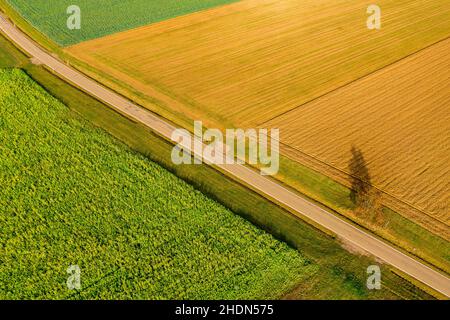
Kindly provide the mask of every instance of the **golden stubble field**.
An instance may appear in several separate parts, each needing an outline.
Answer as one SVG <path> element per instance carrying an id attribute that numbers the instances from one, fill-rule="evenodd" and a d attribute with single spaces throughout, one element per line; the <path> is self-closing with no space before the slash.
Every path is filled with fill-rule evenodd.
<path id="1" fill-rule="evenodd" d="M 382 8 L 382 30 L 367 30 L 366 25 L 366 8 L 374 1 L 356 0 L 247 0 L 233 4 L 173 19 L 69 47 L 67 52 L 103 73 L 118 79 L 125 91 L 131 88 L 146 95 L 149 101 L 137 100 L 153 111 L 156 105 L 188 119 L 202 120 L 207 126 L 234 127 L 279 126 L 283 143 L 325 163 L 323 172 L 332 176 L 327 167 L 347 172 L 353 146 L 362 153 L 371 177 L 371 183 L 393 198 L 417 210 L 410 217 L 440 234 L 447 232 L 450 215 L 448 205 L 449 173 L 447 167 L 449 162 L 448 131 L 449 87 L 448 42 L 441 42 L 431 49 L 413 54 L 450 36 L 450 0 L 380 0 L 375 3 Z M 442 225 L 435 230 L 433 223 Z"/>
<path id="2" fill-rule="evenodd" d="M 374 1 L 358 0 L 248 0 L 218 8 L 193 14 L 76 45 L 67 49 L 70 53 L 153 98 L 158 99 L 163 104 L 194 119 L 208 119 L 211 125 L 215 123 L 226 126 L 235 125 L 240 127 L 255 126 L 296 107 L 316 97 L 398 60 L 407 55 L 450 35 L 450 2 L 446 0 L 377 0 L 383 11 L 383 23 L 381 31 L 366 29 L 366 7 Z"/>
<path id="3" fill-rule="evenodd" d="M 280 127 L 283 144 L 307 154 L 326 163 L 333 168 L 352 174 L 349 168 L 352 157 L 352 146 L 361 153 L 363 160 L 361 165 L 367 168 L 371 183 L 390 195 L 411 205 L 427 215 L 414 215 L 414 220 L 427 224 L 432 229 L 448 232 L 448 228 L 433 228 L 435 218 L 448 227 L 450 220 L 450 205 L 449 200 L 450 178 L 450 38 L 340 89 L 317 99 L 264 124 L 267 127 Z M 334 170 L 324 169 L 328 175 L 333 175 Z M 295 152 L 287 151 L 292 158 L 296 158 Z"/>

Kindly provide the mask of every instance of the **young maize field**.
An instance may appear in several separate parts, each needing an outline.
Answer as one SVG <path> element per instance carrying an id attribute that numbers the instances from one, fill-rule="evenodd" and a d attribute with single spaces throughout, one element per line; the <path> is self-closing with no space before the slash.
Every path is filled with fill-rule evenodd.
<path id="1" fill-rule="evenodd" d="M 239 299 L 244 298 L 263 299 L 280 297 L 305 277 L 313 276 L 319 268 L 299 253 L 220 205 L 156 164 L 133 152 L 104 132 L 79 119 L 64 106 L 35 83 L 22 70 L 0 70 L 0 209 L 1 236 L 0 241 L 0 299 L 90 299 Z M 74 292 L 67 289 L 67 268 L 72 265 L 79 265 L 81 272 L 82 289 Z"/>

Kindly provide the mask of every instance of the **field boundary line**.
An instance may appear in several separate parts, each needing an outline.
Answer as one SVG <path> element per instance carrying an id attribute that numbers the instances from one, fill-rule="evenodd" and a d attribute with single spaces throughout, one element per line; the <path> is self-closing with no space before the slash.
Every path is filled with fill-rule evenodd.
<path id="1" fill-rule="evenodd" d="M 367 74 L 356 79 L 352 80 L 345 84 L 337 87 L 325 93 L 311 99 L 301 104 L 270 118 L 269 119 L 259 123 L 256 125 L 259 127 L 263 126 L 272 121 L 280 117 L 288 114 L 308 104 L 326 96 L 330 94 L 340 90 L 354 83 L 367 78 L 379 72 L 400 62 L 434 46 L 440 43 L 450 39 L 450 35 L 446 37 L 422 48 L 414 52 L 410 53 L 399 59 L 386 65 Z"/>

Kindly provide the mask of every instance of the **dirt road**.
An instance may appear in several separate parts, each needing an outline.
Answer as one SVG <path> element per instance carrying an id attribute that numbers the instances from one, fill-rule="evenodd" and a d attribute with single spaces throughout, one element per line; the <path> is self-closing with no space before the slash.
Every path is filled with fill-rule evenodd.
<path id="1" fill-rule="evenodd" d="M 350 224 L 331 213 L 324 210 L 308 200 L 294 193 L 268 178 L 260 175 L 259 173 L 241 165 L 235 164 L 231 165 L 219 165 L 220 168 L 260 193 L 290 208 L 301 218 L 305 217 L 333 232 L 340 238 L 369 253 L 409 275 L 450 298 L 450 278 L 432 269 L 420 262 L 404 254 L 388 244 Z M 147 126 L 159 134 L 169 139 L 176 128 L 161 118 L 127 100 L 113 91 L 106 88 L 65 64 L 45 51 L 9 22 L 5 17 L 0 15 L 0 28 L 16 45 L 69 82 L 75 84 L 86 92 Z"/>

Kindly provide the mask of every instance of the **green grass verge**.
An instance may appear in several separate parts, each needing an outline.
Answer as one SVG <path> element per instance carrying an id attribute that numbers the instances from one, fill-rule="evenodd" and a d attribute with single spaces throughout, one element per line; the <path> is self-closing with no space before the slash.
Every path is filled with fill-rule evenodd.
<path id="1" fill-rule="evenodd" d="M 152 0 L 77 0 L 60 0 L 56 1 L 40 0 L 7 0 L 12 6 L 36 28 L 62 46 L 72 45 L 84 41 L 158 22 L 179 16 L 238 1 L 240 0 Z M 70 30 L 67 26 L 68 15 L 67 8 L 72 5 L 77 5 L 81 11 L 81 30 Z"/>
<path id="2" fill-rule="evenodd" d="M 26 58 L 0 36 L 0 51 L 3 56 L 19 57 L 11 67 L 22 67 L 51 94 L 65 103 L 71 111 L 82 116 L 124 142 L 136 151 L 159 163 L 203 192 L 210 195 L 225 205 L 299 250 L 305 258 L 318 268 L 315 274 L 311 273 L 298 283 L 297 289 L 292 291 L 286 298 L 323 299 L 388 299 L 409 298 L 428 299 L 432 297 L 407 281 L 387 267 L 383 267 L 383 289 L 379 291 L 370 291 L 365 289 L 366 267 L 374 263 L 371 258 L 353 255 L 342 248 L 336 240 L 294 217 L 284 210 L 207 166 L 174 166 L 170 160 L 171 144 L 157 136 L 141 125 L 133 122 L 80 91 L 68 85 L 42 67 L 29 64 Z"/>
<path id="3" fill-rule="evenodd" d="M 15 47 L 0 34 L 0 48 L 1 46 L 0 55 L 0 68 L 6 68 L 14 66 L 15 67 L 21 67 L 22 65 L 27 63 L 23 54 L 19 51 L 15 49 Z"/>

